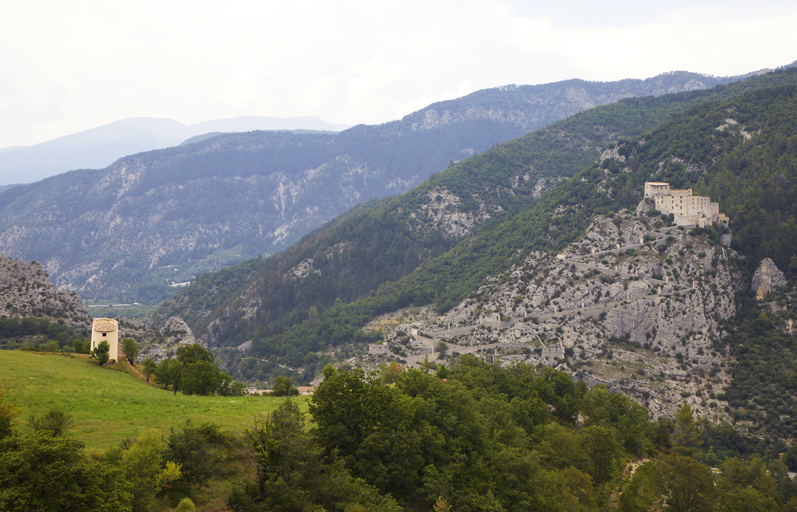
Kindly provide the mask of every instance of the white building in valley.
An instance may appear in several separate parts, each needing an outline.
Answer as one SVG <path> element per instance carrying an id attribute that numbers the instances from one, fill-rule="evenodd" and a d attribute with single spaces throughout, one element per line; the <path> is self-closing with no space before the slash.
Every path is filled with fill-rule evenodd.
<path id="1" fill-rule="evenodd" d="M 674 224 L 681 225 L 696 225 L 700 227 L 715 223 L 727 223 L 727 216 L 719 212 L 719 203 L 712 203 L 708 197 L 694 196 L 692 189 L 678 190 L 670 189 L 669 184 L 660 182 L 645 182 L 645 198 L 654 202 L 656 210 L 666 214 L 674 214 Z"/>

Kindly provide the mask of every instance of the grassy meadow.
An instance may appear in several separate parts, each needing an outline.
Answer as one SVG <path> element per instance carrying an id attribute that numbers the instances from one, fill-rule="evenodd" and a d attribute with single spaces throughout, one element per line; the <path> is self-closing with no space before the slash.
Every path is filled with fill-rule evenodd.
<path id="1" fill-rule="evenodd" d="M 89 451 L 101 451 L 116 445 L 125 438 L 138 436 L 144 430 L 155 428 L 167 435 L 171 427 L 179 428 L 189 419 L 196 423 L 214 422 L 226 429 L 235 429 L 251 425 L 254 416 L 275 409 L 283 399 L 270 397 L 210 397 L 174 395 L 171 389 L 167 391 L 138 379 L 121 365 L 101 367 L 84 355 L 72 354 L 68 356 L 58 354 L 0 350 L 0 380 L 6 395 L 6 400 L 22 410 L 20 418 L 24 424 L 30 415 L 40 415 L 56 404 L 73 415 L 75 424 L 69 433 L 84 442 Z M 302 409 L 306 410 L 306 398 L 295 398 Z"/>

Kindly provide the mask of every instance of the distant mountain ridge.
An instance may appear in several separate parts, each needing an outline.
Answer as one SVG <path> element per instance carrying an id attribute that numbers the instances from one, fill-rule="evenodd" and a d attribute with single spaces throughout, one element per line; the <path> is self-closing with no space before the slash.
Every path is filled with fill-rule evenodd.
<path id="1" fill-rule="evenodd" d="M 257 130 L 300 130 L 339 131 L 350 127 L 350 125 L 328 123 L 316 117 L 279 118 L 259 116 L 243 116 L 234 118 L 213 120 L 187 125 L 171 119 L 157 118 L 132 118 L 120 120 L 87 130 L 30 146 L 0 148 L 0 185 L 29 183 L 75 169 L 93 169 L 104 168 L 118 159 L 127 155 L 174 146 L 190 138 L 212 132 L 243 132 Z"/>
<path id="2" fill-rule="evenodd" d="M 364 201 L 403 193 L 459 160 L 546 125 L 552 121 L 621 97 L 705 88 L 727 80 L 678 71 L 650 79 L 600 83 L 577 80 L 537 86 L 509 86 L 476 92 L 460 99 L 437 103 L 396 121 L 375 126 L 360 125 L 339 133 L 254 132 L 220 135 L 196 143 L 124 157 L 105 169 L 74 171 L 0 193 L 0 251 L 11 256 L 41 261 L 59 287 L 75 290 L 87 297 L 143 302 L 160 301 L 175 290 L 168 285 L 247 259 L 284 250 L 306 233 Z M 565 173 L 573 174 L 598 153 L 597 143 L 584 140 L 583 147 L 576 148 Z M 549 175 L 547 155 L 539 154 L 536 172 Z M 557 136 L 550 131 L 540 136 Z M 538 195 L 548 189 L 541 185 Z"/>

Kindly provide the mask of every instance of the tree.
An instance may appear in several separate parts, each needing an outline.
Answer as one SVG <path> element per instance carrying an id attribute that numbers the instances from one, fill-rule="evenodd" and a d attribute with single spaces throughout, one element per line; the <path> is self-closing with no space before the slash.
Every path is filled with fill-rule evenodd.
<path id="1" fill-rule="evenodd" d="M 402 510 L 391 497 L 383 497 L 361 480 L 353 478 L 341 464 L 334 463 L 327 465 L 322 463 L 322 450 L 305 430 L 303 414 L 290 399 L 286 399 L 274 412 L 262 419 L 256 420 L 254 427 L 245 431 L 245 439 L 252 444 L 257 472 L 257 485 L 251 489 L 250 495 L 259 505 L 258 510 L 267 510 L 276 512 L 298 510 L 371 510 L 375 512 L 398 512 Z"/>
<path id="2" fill-rule="evenodd" d="M 443 496 L 442 493 L 438 498 L 434 505 L 432 510 L 435 512 L 451 512 L 451 507 Z"/>
<path id="3" fill-rule="evenodd" d="M 664 497 L 669 510 L 676 512 L 700 512 L 713 510 L 716 492 L 710 468 L 688 457 L 672 454 L 663 456 L 657 463 L 656 467 L 659 480 L 659 490 Z"/>
<path id="4" fill-rule="evenodd" d="M 164 389 L 168 389 L 168 387 L 171 383 L 175 395 L 179 388 L 181 379 L 185 366 L 182 362 L 176 359 L 168 359 L 161 362 L 155 369 L 155 375 L 159 382 L 164 383 Z"/>
<path id="5" fill-rule="evenodd" d="M 123 354 L 131 365 L 135 365 L 135 361 L 138 355 L 139 351 L 137 345 L 133 339 L 129 338 L 123 338 L 120 347 Z"/>
<path id="6" fill-rule="evenodd" d="M 385 381 L 387 383 L 391 384 L 396 382 L 398 378 L 405 370 L 405 368 L 397 363 L 394 359 L 386 365 L 380 365 L 380 370 L 382 377 Z M 443 366 L 439 366 L 438 371 L 441 368 L 446 368 Z"/>
<path id="7" fill-rule="evenodd" d="M 143 363 L 144 369 L 144 374 L 147 382 L 149 382 L 151 375 L 155 373 L 157 365 L 151 358 L 147 358 Z"/>
<path id="8" fill-rule="evenodd" d="M 299 394 L 298 390 L 293 384 L 292 379 L 286 376 L 279 376 L 276 377 L 272 392 L 272 396 L 294 396 Z"/>
<path id="9" fill-rule="evenodd" d="M 689 455 L 692 449 L 698 447 L 702 442 L 698 439 L 700 420 L 699 418 L 695 418 L 691 406 L 685 401 L 675 416 L 675 431 L 673 437 L 674 450 L 681 455 Z"/>
<path id="10" fill-rule="evenodd" d="M 71 414 L 70 414 L 56 406 L 49 409 L 47 413 L 38 418 L 33 415 L 29 416 L 29 424 L 34 432 L 50 431 L 55 436 L 59 436 L 74 425 L 74 420 Z"/>
<path id="11" fill-rule="evenodd" d="M 383 422 L 389 422 L 395 412 L 396 389 L 387 386 L 380 379 L 366 379 L 364 372 L 360 369 L 338 371 L 329 364 L 324 370 L 324 379 L 310 399 L 309 410 L 315 422 L 315 434 L 321 445 L 330 451 L 337 448 L 342 456 L 353 456 L 361 442 Z"/>
<path id="12" fill-rule="evenodd" d="M 584 451 L 591 459 L 590 472 L 596 486 L 608 481 L 613 477 L 618 468 L 618 461 L 621 454 L 620 448 L 611 431 L 605 428 L 598 426 L 592 426 L 583 428 L 580 438 L 580 443 Z"/>
<path id="13" fill-rule="evenodd" d="M 20 410 L 5 400 L 5 394 L 2 388 L 2 382 L 0 382 L 0 440 L 12 434 L 14 428 L 17 422 L 16 418 L 20 414 Z"/>
<path id="14" fill-rule="evenodd" d="M 222 381 L 221 371 L 212 363 L 205 361 L 199 361 L 194 363 L 186 365 L 181 376 L 180 387 L 183 393 L 189 395 L 199 395 L 206 396 L 214 394 Z"/>
<path id="15" fill-rule="evenodd" d="M 214 357 L 211 352 L 197 343 L 190 345 L 184 345 L 177 348 L 177 360 L 186 365 L 192 364 L 201 361 L 205 361 L 210 363 L 214 363 Z"/>
<path id="16" fill-rule="evenodd" d="M 110 347 L 107 341 L 103 341 L 98 344 L 96 348 L 92 350 L 90 354 L 91 358 L 96 359 L 99 365 L 105 365 L 109 360 Z"/>
<path id="17" fill-rule="evenodd" d="M 91 344 L 89 343 L 85 343 L 80 339 L 75 339 L 72 341 L 72 345 L 76 353 L 88 353 L 87 346 Z"/>
<path id="18" fill-rule="evenodd" d="M 72 439 L 54 436 L 47 432 L 32 432 L 22 435 L 10 436 L 0 440 L 0 505 L 3 510 L 63 511 L 68 510 L 131 511 L 131 496 L 127 491 L 129 484 L 120 470 L 108 464 L 94 461 L 83 453 L 83 443 Z"/>
<path id="19" fill-rule="evenodd" d="M 168 449 L 164 456 L 165 460 L 180 464 L 182 474 L 181 483 L 203 486 L 214 473 L 220 458 L 216 450 L 216 445 L 224 443 L 225 439 L 218 426 L 210 423 L 197 426 L 188 421 L 181 431 L 177 432 L 172 428 L 167 441 Z"/>
<path id="20" fill-rule="evenodd" d="M 146 509 L 147 505 L 154 494 L 181 477 L 180 464 L 163 460 L 167 450 L 167 445 L 156 430 L 150 430 L 141 434 L 128 449 L 122 453 L 120 465 L 132 485 L 135 509 Z"/>

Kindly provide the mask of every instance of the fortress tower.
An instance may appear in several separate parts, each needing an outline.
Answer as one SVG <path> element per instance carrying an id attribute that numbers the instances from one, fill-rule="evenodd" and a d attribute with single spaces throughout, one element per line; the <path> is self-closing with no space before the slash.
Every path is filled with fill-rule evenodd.
<path id="1" fill-rule="evenodd" d="M 110 318 L 98 318 L 93 320 L 91 335 L 91 350 L 95 349 L 102 341 L 107 341 L 110 347 L 109 360 L 119 361 L 118 321 Z"/>
<path id="2" fill-rule="evenodd" d="M 727 223 L 728 219 L 724 214 L 719 214 L 719 203 L 712 203 L 708 197 L 694 196 L 691 188 L 683 190 L 670 189 L 668 183 L 660 182 L 645 182 L 644 197 L 655 204 L 655 209 L 666 214 L 673 214 L 675 225 L 695 225 L 702 227 L 715 223 Z"/>

